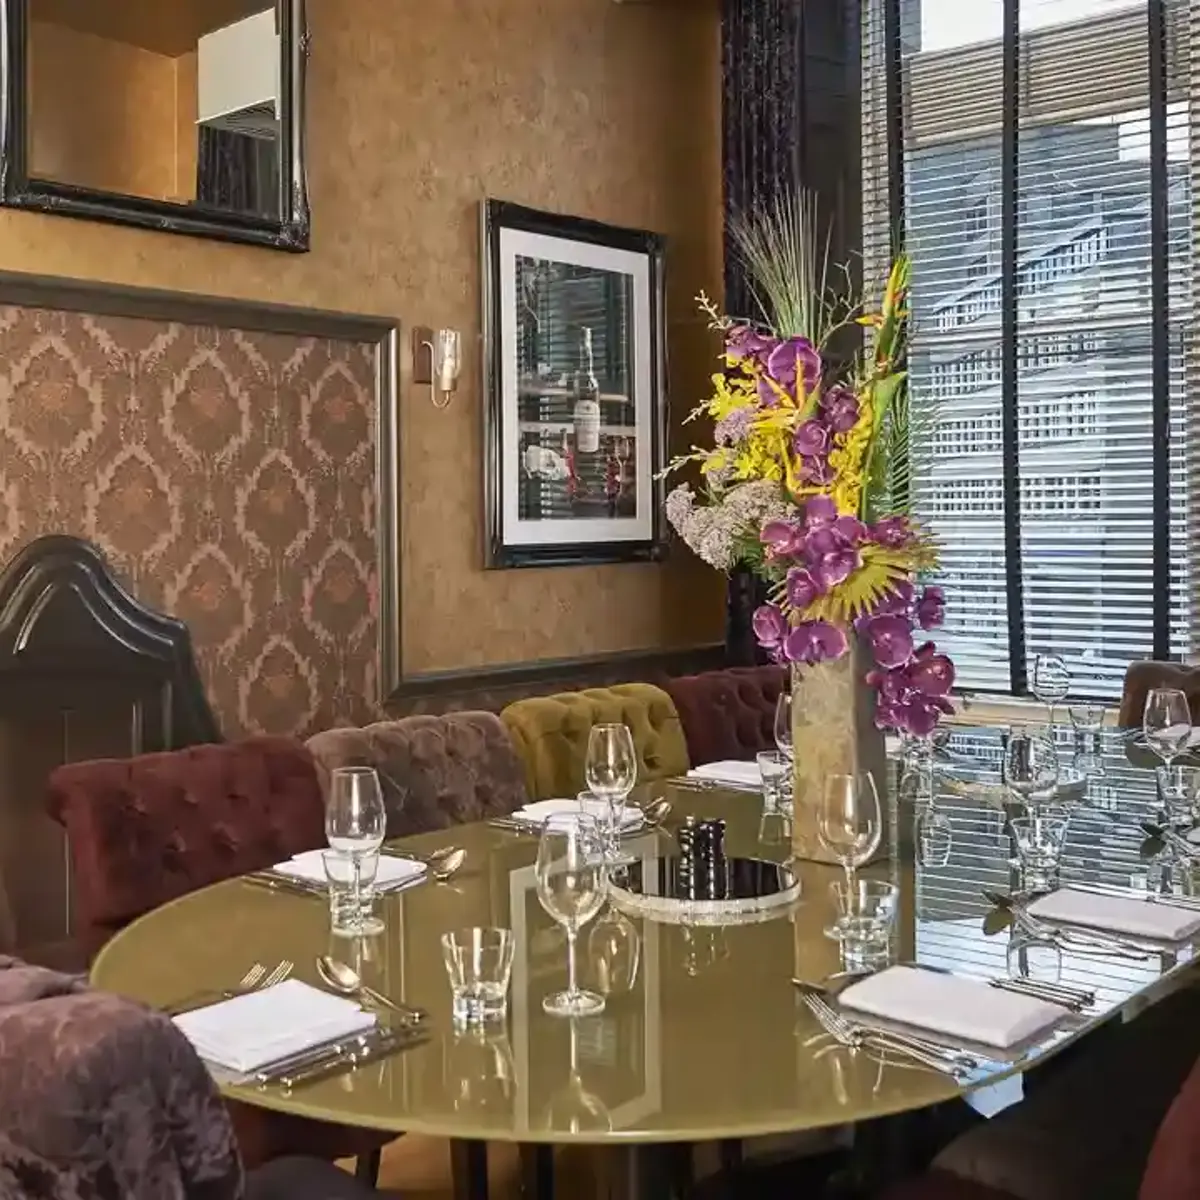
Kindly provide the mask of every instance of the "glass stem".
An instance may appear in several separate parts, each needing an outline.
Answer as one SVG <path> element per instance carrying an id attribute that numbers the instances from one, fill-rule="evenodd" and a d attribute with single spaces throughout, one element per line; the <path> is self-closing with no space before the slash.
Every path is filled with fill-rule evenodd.
<path id="1" fill-rule="evenodd" d="M 568 951 L 568 992 L 569 996 L 575 996 L 578 992 L 576 972 L 576 930 L 572 924 L 567 927 Z"/>
<path id="2" fill-rule="evenodd" d="M 362 919 L 361 860 L 355 853 L 352 857 L 353 881 L 353 896 L 356 926 Z"/>

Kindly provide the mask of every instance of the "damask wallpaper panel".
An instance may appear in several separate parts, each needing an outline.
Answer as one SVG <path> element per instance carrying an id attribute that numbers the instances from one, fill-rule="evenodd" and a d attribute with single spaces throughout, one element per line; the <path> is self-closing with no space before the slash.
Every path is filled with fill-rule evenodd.
<path id="1" fill-rule="evenodd" d="M 135 597 L 188 623 L 207 691 L 227 737 L 265 731 L 302 736 L 339 723 L 360 723 L 377 714 L 379 577 L 375 525 L 375 348 L 346 342 L 10 306 L 0 308 L 0 562 L 34 537 L 53 532 L 75 534 L 99 545 Z"/>

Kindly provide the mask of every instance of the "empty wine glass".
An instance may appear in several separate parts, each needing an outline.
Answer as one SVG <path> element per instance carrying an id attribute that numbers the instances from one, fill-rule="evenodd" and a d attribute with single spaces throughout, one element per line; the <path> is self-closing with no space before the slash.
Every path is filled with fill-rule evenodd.
<path id="1" fill-rule="evenodd" d="M 774 740 L 779 751 L 787 756 L 791 760 L 793 756 L 793 729 L 792 696 L 789 690 L 785 690 L 780 693 L 776 704 L 774 720 Z"/>
<path id="2" fill-rule="evenodd" d="M 1051 794 L 1057 783 L 1059 770 L 1057 753 L 1053 744 L 1047 737 L 1037 734 L 1011 733 L 1006 741 L 1002 766 L 1003 780 L 1008 787 L 1019 795 L 1027 806 L 1033 806 L 1035 796 L 1042 793 Z"/>
<path id="3" fill-rule="evenodd" d="M 587 960 L 597 991 L 606 997 L 628 993 L 635 987 L 639 973 L 641 946 L 641 936 L 631 920 L 610 905 L 604 914 L 592 926 L 587 937 Z"/>
<path id="4" fill-rule="evenodd" d="M 585 764 L 585 779 L 590 792 L 607 803 L 608 825 L 603 831 L 610 856 L 614 858 L 619 847 L 619 836 L 625 801 L 637 782 L 637 757 L 631 731 L 624 723 L 595 724 L 590 731 Z"/>
<path id="5" fill-rule="evenodd" d="M 882 834 L 882 821 L 878 793 L 873 775 L 867 770 L 856 774 L 833 774 L 827 777 L 818 815 L 818 833 L 823 844 L 844 867 L 848 884 L 852 882 L 855 869 L 868 861 L 879 847 Z"/>
<path id="6" fill-rule="evenodd" d="M 1048 723 L 1052 738 L 1055 721 L 1055 710 L 1057 705 L 1068 696 L 1070 689 L 1070 676 L 1065 663 L 1060 656 L 1053 654 L 1038 654 L 1035 659 L 1032 674 L 1032 690 L 1035 697 L 1049 708 Z"/>
<path id="7" fill-rule="evenodd" d="M 1192 730 L 1190 710 L 1186 694 L 1176 689 L 1159 688 L 1150 690 L 1144 707 L 1143 724 L 1144 739 L 1149 749 L 1162 759 L 1164 766 L 1170 767 L 1174 759 L 1180 755 L 1188 745 Z"/>
<path id="8" fill-rule="evenodd" d="M 543 1009 L 552 1015 L 575 1017 L 601 1012 L 606 1004 L 602 996 L 580 989 L 577 982 L 576 941 L 580 928 L 597 915 L 605 900 L 607 885 L 605 858 L 605 839 L 598 822 L 585 814 L 550 817 L 543 826 L 539 843 L 536 866 L 537 896 L 544 910 L 564 928 L 568 942 L 568 988 L 543 999 Z"/>
<path id="9" fill-rule="evenodd" d="M 362 918 L 359 931 L 365 934 L 382 933 L 384 923 L 372 913 L 374 895 L 364 894 L 362 864 L 364 857 L 377 854 L 385 838 L 387 819 L 379 778 L 374 768 L 359 766 L 336 767 L 331 774 L 325 814 L 325 831 L 330 849 L 349 858 L 352 866 L 353 890 Z"/>

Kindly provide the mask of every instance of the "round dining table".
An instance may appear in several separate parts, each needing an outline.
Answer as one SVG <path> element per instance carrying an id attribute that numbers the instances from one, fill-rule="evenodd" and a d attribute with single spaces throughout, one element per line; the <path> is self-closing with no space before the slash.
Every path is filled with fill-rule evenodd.
<path id="1" fill-rule="evenodd" d="M 1190 969 L 1189 948 L 1141 961 L 1062 955 L 1061 981 L 1096 991 L 1096 1004 L 1011 1062 L 997 1061 L 959 1079 L 909 1062 L 840 1046 L 811 1015 L 794 980 L 818 984 L 840 970 L 839 946 L 826 935 L 837 866 L 797 860 L 800 898 L 750 919 L 681 922 L 608 908 L 581 932 L 578 945 L 580 981 L 607 998 L 602 1014 L 572 1020 L 546 1014 L 541 1001 L 566 983 L 566 939 L 538 902 L 535 874 L 537 836 L 483 822 L 389 843 L 393 852 L 421 854 L 452 844 L 466 849 L 465 865 L 447 882 L 428 881 L 381 899 L 384 933 L 359 940 L 332 935 L 323 897 L 269 889 L 235 878 L 184 896 L 136 920 L 108 943 L 94 963 L 92 983 L 165 1009 L 202 993 L 234 988 L 252 964 L 294 963 L 294 977 L 321 987 L 315 960 L 325 954 L 348 962 L 378 991 L 430 1013 L 428 1039 L 392 1055 L 294 1088 L 221 1082 L 227 1096 L 263 1108 L 372 1130 L 425 1133 L 472 1145 L 499 1142 L 644 1148 L 733 1140 L 850 1126 L 939 1104 L 1023 1071 L 1119 1012 L 1130 1014 Z M 887 795 L 882 855 L 865 872 L 900 885 L 893 958 L 981 978 L 1002 978 L 1018 968 L 1020 949 L 993 896 L 1015 890 L 1006 794 L 999 785 L 1000 729 L 956 730 L 931 767 L 896 768 Z M 1106 732 L 1088 754 L 1064 799 L 1073 813 L 1062 869 L 1064 879 L 1122 888 L 1148 880 L 1142 824 L 1156 813 L 1153 773 L 1129 758 L 1123 737 Z M 793 829 L 787 814 L 765 811 L 759 794 L 690 779 L 651 784 L 640 798 L 666 797 L 673 806 L 663 826 L 624 839 L 627 856 L 647 862 L 677 851 L 674 827 L 687 816 L 724 819 L 727 855 L 782 863 L 793 855 Z M 455 1028 L 440 935 L 470 925 L 513 929 L 516 947 L 507 1018 L 485 1029 Z M 952 840 L 929 852 L 932 816 Z"/>

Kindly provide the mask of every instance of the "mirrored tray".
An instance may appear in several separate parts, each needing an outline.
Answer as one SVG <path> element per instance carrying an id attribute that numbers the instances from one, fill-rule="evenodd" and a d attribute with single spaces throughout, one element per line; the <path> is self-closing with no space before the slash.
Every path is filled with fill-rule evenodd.
<path id="1" fill-rule="evenodd" d="M 721 925 L 751 923 L 773 919 L 789 912 L 801 893 L 800 879 L 791 865 L 750 858 L 722 858 L 715 863 L 675 855 L 637 861 L 615 868 L 610 883 L 610 897 L 618 910 L 668 923 L 702 925 Z"/>

